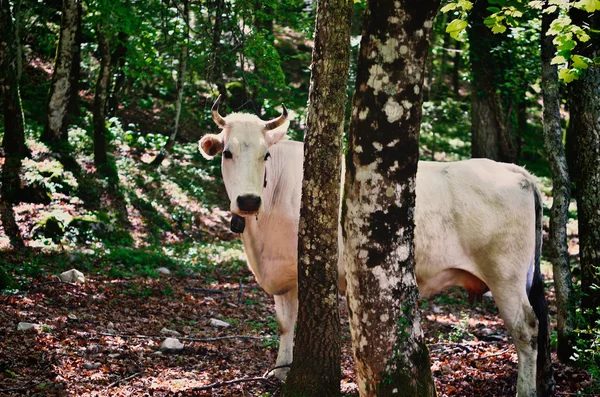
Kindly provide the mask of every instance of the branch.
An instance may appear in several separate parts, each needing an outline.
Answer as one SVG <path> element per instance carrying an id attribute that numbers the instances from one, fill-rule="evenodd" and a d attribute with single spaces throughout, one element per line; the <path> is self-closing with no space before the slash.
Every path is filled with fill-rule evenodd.
<path id="1" fill-rule="evenodd" d="M 138 372 L 131 375 L 129 376 L 116 381 L 107 386 L 109 387 L 108 388 L 115 386 L 120 383 L 131 379 L 134 378 L 142 373 L 143 372 Z"/>
<path id="2" fill-rule="evenodd" d="M 177 339 L 196 342 L 208 342 L 231 339 L 259 339 L 257 340 L 273 338 L 270 336 L 264 337 L 260 336 L 238 335 L 231 335 L 229 336 L 216 337 L 208 338 L 202 338 L 180 337 L 176 337 Z M 163 339 L 170 336 L 166 335 L 139 335 L 123 334 L 111 333 L 97 332 L 98 335 L 128 338 L 155 339 Z"/>
<path id="3" fill-rule="evenodd" d="M 196 391 L 207 390 L 217 388 L 229 385 L 247 382 L 257 381 L 266 382 L 270 381 L 270 376 L 266 376 L 276 369 L 281 368 L 290 367 L 291 363 L 286 365 L 282 365 L 274 367 L 266 371 L 263 376 L 256 377 L 240 378 L 227 381 L 222 381 L 199 387 L 196 387 L 191 390 Z"/>

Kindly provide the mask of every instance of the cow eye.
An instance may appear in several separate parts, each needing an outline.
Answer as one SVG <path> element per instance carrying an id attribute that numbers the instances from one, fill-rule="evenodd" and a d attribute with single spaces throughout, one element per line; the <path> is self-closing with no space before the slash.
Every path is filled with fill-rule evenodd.
<path id="1" fill-rule="evenodd" d="M 265 155 L 264 159 L 265 161 L 271 156 L 269 152 L 268 151 Z"/>
<path id="2" fill-rule="evenodd" d="M 232 154 L 229 150 L 225 150 L 224 152 L 223 150 L 223 155 L 226 159 L 230 159 L 232 158 Z"/>

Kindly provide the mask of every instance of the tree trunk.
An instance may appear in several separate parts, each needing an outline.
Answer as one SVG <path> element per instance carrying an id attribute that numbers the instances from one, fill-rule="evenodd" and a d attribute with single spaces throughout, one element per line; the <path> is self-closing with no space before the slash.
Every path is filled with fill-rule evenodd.
<path id="1" fill-rule="evenodd" d="M 568 363 L 572 354 L 573 333 L 573 324 L 575 305 L 572 287 L 572 277 L 570 268 L 566 229 L 568 218 L 568 210 L 571 194 L 570 183 L 563 139 L 563 131 L 561 126 L 559 86 L 558 82 L 557 67 L 551 64 L 551 60 L 554 56 L 555 47 L 552 41 L 554 37 L 546 35 L 552 21 L 556 18 L 557 14 L 543 14 L 542 19 L 541 45 L 542 93 L 544 106 L 543 115 L 543 124 L 544 140 L 547 154 L 552 173 L 552 190 L 553 202 L 550 215 L 550 222 L 549 245 L 553 267 L 554 282 L 557 305 L 557 352 L 559 360 L 564 363 Z"/>
<path id="2" fill-rule="evenodd" d="M 600 143 L 600 65 L 591 65 L 583 71 L 581 77 L 570 84 L 569 104 L 572 130 L 577 157 L 578 170 L 577 195 L 579 231 L 580 256 L 582 275 L 582 293 L 581 306 L 589 325 L 593 327 L 596 320 L 600 319 L 600 291 L 596 286 L 600 286 L 600 210 Z M 593 59 L 600 56 L 600 42 L 592 39 L 582 50 L 582 55 Z M 591 29 L 600 29 L 600 12 L 587 16 L 586 21 Z M 573 10 L 572 20 L 576 23 L 578 19 L 583 21 L 582 11 Z"/>
<path id="3" fill-rule="evenodd" d="M 454 98 L 457 100 L 461 100 L 460 89 L 460 75 L 462 55 L 461 52 L 461 41 L 457 40 L 454 40 L 454 49 L 455 51 L 453 61 L 452 82 Z"/>
<path id="4" fill-rule="evenodd" d="M 210 66 L 209 79 L 210 82 L 216 84 L 220 95 L 222 96 L 222 101 L 225 101 L 227 97 L 227 92 L 225 82 L 223 76 L 223 64 L 222 59 L 224 50 L 221 44 L 222 29 L 224 0 L 215 0 L 215 15 L 212 33 L 212 41 L 211 46 L 212 58 L 213 60 Z"/>
<path id="5" fill-rule="evenodd" d="M 68 107 L 68 114 L 73 117 L 77 117 L 80 116 L 79 101 L 79 82 L 81 74 L 81 54 L 82 32 L 82 4 L 79 0 L 77 3 L 78 11 L 77 26 L 76 28 L 74 50 L 71 71 L 71 84 L 70 97 Z"/>
<path id="6" fill-rule="evenodd" d="M 111 65 L 112 75 L 116 77 L 108 101 L 108 112 L 112 117 L 116 113 L 119 103 L 119 95 L 125 81 L 125 74 L 123 68 L 125 64 L 127 52 L 127 48 L 126 43 L 129 37 L 127 33 L 120 31 L 117 36 L 117 45 L 114 51 L 111 55 Z"/>
<path id="7" fill-rule="evenodd" d="M 340 175 L 342 139 L 344 125 L 349 63 L 350 22 L 353 3 L 349 0 L 320 0 L 317 5 L 315 31 L 315 45 L 313 50 L 307 126 L 304 147 L 304 176 L 298 247 L 298 286 L 299 308 L 293 364 L 285 386 L 284 396 L 336 396 L 340 394 L 340 381 L 341 341 L 338 305 L 338 245 L 340 181 L 336 176 Z"/>
<path id="8" fill-rule="evenodd" d="M 79 12 L 80 8 L 78 4 L 79 0 L 63 0 L 60 37 L 57 51 L 55 64 L 49 96 L 46 125 L 41 138 L 43 142 L 54 144 L 67 140 L 67 134 L 68 122 L 67 113 L 72 87 L 72 67 L 77 39 L 78 21 L 80 17 Z"/>
<path id="9" fill-rule="evenodd" d="M 470 56 L 472 72 L 472 92 L 471 96 L 472 106 L 472 157 L 482 157 L 507 162 L 517 162 L 511 115 L 511 111 L 516 104 L 509 101 L 501 95 L 501 88 L 504 81 L 504 69 L 510 67 L 511 62 L 510 55 L 506 51 L 502 52 L 502 59 L 499 59 L 498 51 L 492 51 L 506 39 L 505 35 L 495 34 L 482 22 L 489 14 L 487 1 L 476 1 L 469 16 L 469 25 L 468 32 L 470 48 Z"/>
<path id="10" fill-rule="evenodd" d="M 183 0 L 184 9 L 183 10 L 186 27 L 186 37 L 182 46 L 179 58 L 179 62 L 177 74 L 177 97 L 175 105 L 175 112 L 173 129 L 165 145 L 151 164 L 154 166 L 159 166 L 173 148 L 178 131 L 179 121 L 181 113 L 182 104 L 185 85 L 185 77 L 187 65 L 188 54 L 189 30 L 190 17 L 189 0 Z"/>
<path id="11" fill-rule="evenodd" d="M 100 68 L 96 86 L 93 107 L 94 143 L 94 161 L 97 169 L 101 172 L 106 172 L 108 164 L 107 151 L 107 143 L 105 119 L 105 108 L 107 97 L 107 93 L 110 82 L 111 75 L 110 70 L 110 62 L 111 58 L 110 43 L 106 35 L 102 32 L 102 28 L 98 28 L 99 51 L 101 56 Z"/>
<path id="12" fill-rule="evenodd" d="M 436 396 L 430 368 L 429 352 L 424 340 L 417 303 L 419 295 L 414 272 L 414 230 L 415 178 L 417 169 L 419 132 L 422 113 L 422 90 L 424 70 L 435 13 L 439 4 L 437 0 L 387 1 L 368 2 L 359 58 L 349 135 L 343 216 L 344 236 L 344 256 L 347 272 L 347 292 L 357 377 L 361 396 Z"/>
<path id="13" fill-rule="evenodd" d="M 21 161 L 25 156 L 27 151 L 25 140 L 22 109 L 19 91 L 18 78 L 18 49 L 19 41 L 14 28 L 9 1 L 0 1 L 0 93 L 3 103 L 4 133 L 2 144 L 4 149 L 5 157 L 1 175 L 2 185 L 0 203 L 0 218 L 2 225 L 14 248 L 19 249 L 25 247 L 13 213 L 11 205 L 20 186 L 19 172 Z"/>

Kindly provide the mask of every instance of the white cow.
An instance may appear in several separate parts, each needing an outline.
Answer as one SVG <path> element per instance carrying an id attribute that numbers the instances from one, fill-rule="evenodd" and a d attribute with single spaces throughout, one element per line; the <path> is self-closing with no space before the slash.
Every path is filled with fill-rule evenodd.
<path id="1" fill-rule="evenodd" d="M 548 339 L 547 316 L 539 265 L 541 246 L 541 203 L 540 194 L 531 175 L 521 167 L 482 159 L 473 159 L 453 163 L 419 162 L 416 184 L 415 241 L 416 276 L 421 295 L 430 296 L 458 284 L 477 296 L 491 289 L 504 321 L 514 339 L 518 355 L 518 397 L 536 397 L 536 363 L 547 369 L 549 362 L 545 354 Z M 266 122 L 253 115 L 236 113 L 224 118 L 218 114 L 219 98 L 213 107 L 213 119 L 222 130 L 219 135 L 207 134 L 199 141 L 199 150 L 208 159 L 222 152 L 222 174 L 231 205 L 236 230 L 241 234 L 249 266 L 263 289 L 274 296 L 281 338 L 276 366 L 290 364 L 292 360 L 294 327 L 297 317 L 297 257 L 298 229 L 303 167 L 303 144 L 284 139 L 288 124 L 286 108 L 278 119 Z M 284 380 L 289 368 L 279 368 L 274 372 L 277 377 Z M 344 268 L 340 260 L 340 287 L 344 287 Z M 552 389 L 550 380 L 541 389 Z M 536 360 L 539 345 L 540 356 Z"/>

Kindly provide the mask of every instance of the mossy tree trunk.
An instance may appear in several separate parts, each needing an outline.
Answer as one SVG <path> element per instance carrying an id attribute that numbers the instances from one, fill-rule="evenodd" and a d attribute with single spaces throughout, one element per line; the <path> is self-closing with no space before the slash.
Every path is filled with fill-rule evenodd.
<path id="1" fill-rule="evenodd" d="M 422 114 L 422 91 L 424 70 L 435 13 L 439 4 L 438 0 L 386 1 L 370 1 L 367 7 L 359 58 L 349 135 L 344 199 L 343 203 L 344 251 L 348 285 L 347 292 L 357 377 L 361 396 L 436 396 L 430 368 L 429 352 L 424 340 L 417 303 L 419 296 L 414 270 L 414 230 L 415 178 L 417 169 L 419 132 Z"/>
<path id="2" fill-rule="evenodd" d="M 17 195 L 20 188 L 19 173 L 21 162 L 27 153 L 24 130 L 23 115 L 18 82 L 18 52 L 19 40 L 16 34 L 9 1 L 0 1 L 0 93 L 3 104 L 4 134 L 2 142 L 5 157 L 1 175 L 2 185 L 0 201 L 0 218 L 2 225 L 14 248 L 20 249 L 24 247 L 24 243 L 14 217 L 12 203 L 17 200 Z"/>
<path id="3" fill-rule="evenodd" d="M 42 141 L 54 145 L 67 140 L 68 119 L 67 114 L 71 93 L 73 80 L 72 76 L 73 68 L 73 62 L 76 50 L 78 25 L 79 25 L 80 13 L 79 0 L 64 0 L 62 10 L 60 36 L 48 102 L 46 127 L 41 137 Z"/>
<path id="4" fill-rule="evenodd" d="M 552 21 L 556 18 L 557 14 L 542 14 L 541 49 L 542 93 L 544 106 L 543 113 L 543 128 L 545 145 L 552 174 L 552 191 L 553 201 L 550 217 L 549 245 L 553 267 L 554 282 L 557 304 L 557 352 L 559 360 L 564 363 L 568 363 L 572 354 L 573 318 L 575 307 L 567 241 L 566 228 L 568 220 L 568 211 L 571 195 L 570 182 L 565 151 L 563 143 L 563 130 L 561 126 L 559 85 L 556 65 L 550 65 L 555 52 L 555 46 L 552 42 L 553 36 L 546 35 Z"/>
<path id="5" fill-rule="evenodd" d="M 298 283 L 299 309 L 293 362 L 284 391 L 284 396 L 336 396 L 340 394 L 341 366 L 341 341 L 338 302 L 338 243 L 341 153 L 349 69 L 350 22 L 353 3 L 349 0 L 320 0 L 317 5 L 315 32 L 315 45 L 313 51 L 307 127 L 304 146 L 304 172 L 298 246 Z"/>
<path id="6" fill-rule="evenodd" d="M 600 307 L 600 275 L 600 122 L 600 65 L 591 65 L 583 71 L 580 78 L 569 84 L 570 133 L 574 143 L 576 156 L 576 179 L 579 231 L 580 259 L 582 274 L 582 295 L 581 306 L 590 326 L 594 327 L 595 321 L 600 319 L 598 311 Z M 574 23 L 584 23 L 592 29 L 600 30 L 600 11 L 590 14 L 577 10 L 572 10 L 572 18 Z M 592 59 L 600 56 L 600 41 L 595 37 L 582 47 L 582 55 Z"/>
<path id="7" fill-rule="evenodd" d="M 94 145 L 94 162 L 97 170 L 103 173 L 108 173 L 108 164 L 106 126 L 106 105 L 108 90 L 109 85 L 110 87 L 111 74 L 110 70 L 111 58 L 110 42 L 106 34 L 102 32 L 102 28 L 100 26 L 97 30 L 99 45 L 99 50 L 101 58 L 99 72 L 95 92 L 93 107 Z"/>

